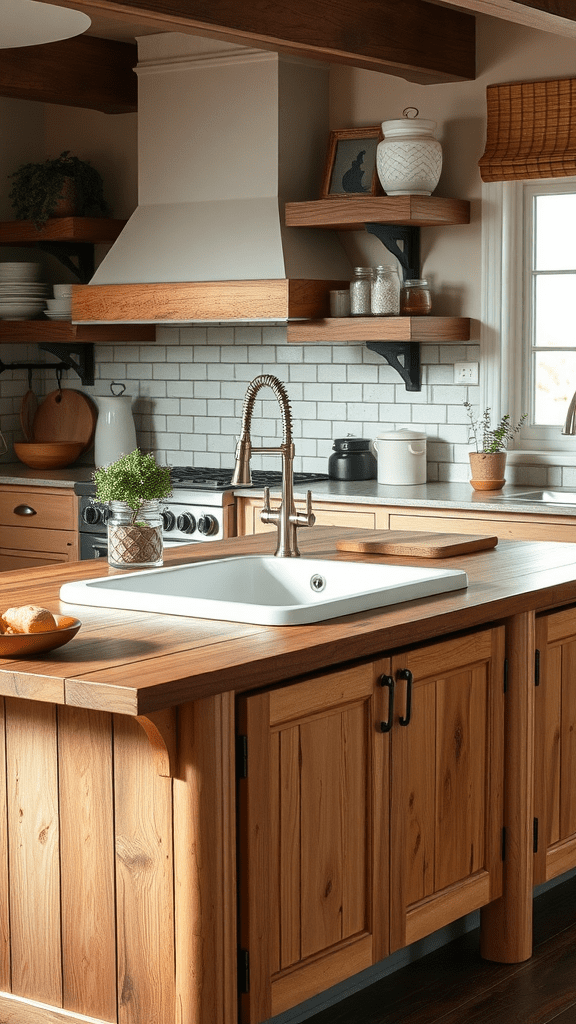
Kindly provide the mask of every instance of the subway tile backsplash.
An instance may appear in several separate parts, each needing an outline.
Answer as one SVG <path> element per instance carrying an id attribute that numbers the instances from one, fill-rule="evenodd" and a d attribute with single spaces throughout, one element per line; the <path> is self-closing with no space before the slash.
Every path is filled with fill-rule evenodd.
<path id="1" fill-rule="evenodd" d="M 359 343 L 327 345 L 287 345 L 285 326 L 219 326 L 207 327 L 158 327 L 156 344 L 96 346 L 96 386 L 84 389 L 87 394 L 107 395 L 113 381 L 126 383 L 126 392 L 132 395 L 138 445 L 171 465 L 189 464 L 231 467 L 247 383 L 259 374 L 274 374 L 284 382 L 290 397 L 294 422 L 295 469 L 326 472 L 333 439 L 351 434 L 372 438 L 379 432 L 414 425 L 424 430 L 428 439 L 428 480 L 469 481 L 467 418 L 463 400 L 478 404 L 479 388 L 453 384 L 453 364 L 457 361 L 481 362 L 478 344 L 448 345 L 437 344 L 421 346 L 422 391 L 409 393 L 397 372 L 380 356 Z M 28 386 L 26 370 L 6 370 L 0 377 L 0 427 L 11 450 L 1 461 L 14 461 L 10 444 L 22 438 L 18 416 L 20 401 Z M 277 405 L 271 391 L 263 390 L 256 402 L 252 426 L 253 446 L 278 444 L 282 428 Z M 559 485 L 565 477 L 569 486 L 576 472 L 571 468 L 522 465 L 507 473 L 509 482 Z M 3 346 L 3 363 L 39 360 L 36 347 Z M 41 377 L 35 370 L 33 381 L 39 395 L 53 390 L 57 383 L 49 370 Z M 279 468 L 275 456 L 254 456 L 254 466 Z M 77 376 L 71 370 L 63 375 L 63 386 L 81 388 Z"/>

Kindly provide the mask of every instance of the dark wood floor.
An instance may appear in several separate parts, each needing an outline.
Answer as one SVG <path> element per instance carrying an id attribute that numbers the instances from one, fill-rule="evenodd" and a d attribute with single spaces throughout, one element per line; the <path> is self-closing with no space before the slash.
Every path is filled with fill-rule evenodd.
<path id="1" fill-rule="evenodd" d="M 310 1018 L 308 1024 L 446 1024 L 563 1024 L 576 1024 L 576 877 L 537 897 L 534 912 L 534 955 L 526 964 L 504 965 L 485 962 L 478 956 L 478 932 L 473 932 L 374 984 L 369 988 Z"/>

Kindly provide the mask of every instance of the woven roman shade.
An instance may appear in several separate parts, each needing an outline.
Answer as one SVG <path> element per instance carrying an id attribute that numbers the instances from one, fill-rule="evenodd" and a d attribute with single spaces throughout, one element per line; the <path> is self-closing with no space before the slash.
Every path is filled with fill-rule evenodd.
<path id="1" fill-rule="evenodd" d="M 487 138 L 485 152 L 479 162 L 481 178 L 485 181 L 499 181 L 562 177 L 576 174 L 576 79 L 567 79 L 492 85 L 487 87 Z"/>

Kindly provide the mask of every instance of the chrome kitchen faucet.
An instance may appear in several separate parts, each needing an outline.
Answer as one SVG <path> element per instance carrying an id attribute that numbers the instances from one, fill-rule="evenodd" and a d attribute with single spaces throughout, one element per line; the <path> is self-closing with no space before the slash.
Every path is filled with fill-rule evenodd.
<path id="1" fill-rule="evenodd" d="M 562 430 L 562 434 L 567 435 L 572 435 L 576 434 L 576 392 L 572 398 L 569 406 L 564 426 Z"/>
<path id="2" fill-rule="evenodd" d="M 277 526 L 278 536 L 275 556 L 294 557 L 300 554 L 297 543 L 297 527 L 312 527 L 315 521 L 311 501 L 311 490 L 307 491 L 306 512 L 297 512 L 294 505 L 293 490 L 293 473 L 294 445 L 292 439 L 292 420 L 289 398 L 283 383 L 273 375 L 262 375 L 253 379 L 246 390 L 242 414 L 241 434 L 237 441 L 235 456 L 236 461 L 232 481 L 233 485 L 251 484 L 250 459 L 252 453 L 279 454 L 282 459 L 282 500 L 279 509 L 270 508 L 270 491 L 268 487 L 264 488 L 264 506 L 261 512 L 262 523 L 273 523 Z M 250 429 L 255 399 L 261 388 L 266 386 L 271 388 L 278 402 L 281 414 L 283 430 L 282 444 L 278 447 L 263 447 L 253 448 L 251 444 Z"/>

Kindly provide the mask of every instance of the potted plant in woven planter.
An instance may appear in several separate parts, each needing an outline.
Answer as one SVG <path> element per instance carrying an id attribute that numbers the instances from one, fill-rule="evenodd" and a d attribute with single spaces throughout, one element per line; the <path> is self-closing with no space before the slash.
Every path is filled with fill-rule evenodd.
<path id="1" fill-rule="evenodd" d="M 163 564 L 162 520 L 159 501 L 170 496 L 172 492 L 169 467 L 159 466 L 152 454 L 144 454 L 138 448 L 134 451 L 95 471 L 94 480 L 96 487 L 95 500 L 109 506 L 108 529 L 108 561 L 111 566 L 123 569 L 152 568 Z"/>
<path id="2" fill-rule="evenodd" d="M 527 415 L 523 414 L 516 425 L 512 425 L 509 413 L 503 415 L 496 426 L 492 426 L 490 408 L 486 408 L 480 417 L 476 418 L 470 402 L 464 402 L 469 420 L 469 443 L 474 443 L 476 451 L 468 453 L 472 474 L 470 482 L 475 490 L 491 490 L 500 489 L 504 486 L 507 451 L 509 443 L 520 429 Z"/>
<path id="3" fill-rule="evenodd" d="M 102 177 L 90 163 L 63 151 L 57 158 L 23 165 L 9 176 L 12 182 L 9 198 L 18 220 L 32 220 L 37 228 L 41 229 L 49 218 L 60 216 L 104 216 L 110 211 L 104 198 Z"/>

